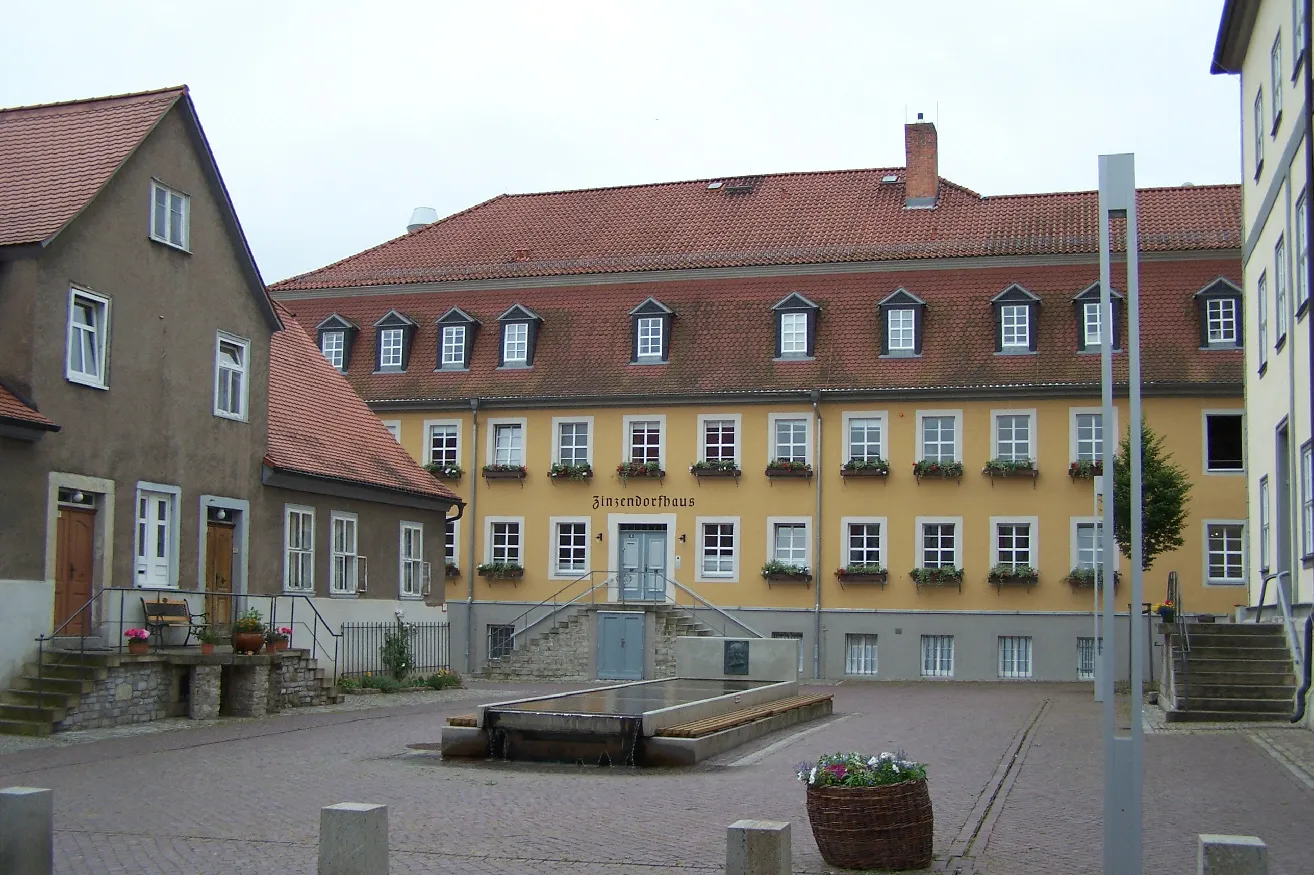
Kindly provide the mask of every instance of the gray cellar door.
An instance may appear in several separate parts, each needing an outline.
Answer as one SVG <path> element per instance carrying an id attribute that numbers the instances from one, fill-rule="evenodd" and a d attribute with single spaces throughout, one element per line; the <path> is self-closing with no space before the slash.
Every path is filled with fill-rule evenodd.
<path id="1" fill-rule="evenodd" d="M 644 676 L 644 614 L 637 612 L 598 612 L 599 631 L 598 678 L 609 680 L 642 680 Z"/>

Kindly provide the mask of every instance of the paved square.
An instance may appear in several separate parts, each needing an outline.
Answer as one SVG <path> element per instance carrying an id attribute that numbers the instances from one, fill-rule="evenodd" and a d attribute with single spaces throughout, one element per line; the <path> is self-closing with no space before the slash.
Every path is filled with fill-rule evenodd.
<path id="1" fill-rule="evenodd" d="M 726 826 L 742 818 L 792 821 L 795 872 L 826 872 L 807 827 L 803 788 L 793 779 L 794 764 L 824 751 L 898 751 L 928 763 L 936 820 L 937 869 L 967 873 L 1099 873 L 1102 761 L 1097 706 L 1084 684 L 847 684 L 810 689 L 836 693 L 833 718 L 784 731 L 686 770 L 655 770 L 493 763 L 455 764 L 407 745 L 437 741 L 444 716 L 469 712 L 473 700 L 505 698 L 511 686 L 406 700 L 399 697 L 348 700 L 352 707 L 312 709 L 260 721 L 226 721 L 173 732 L 129 732 L 79 745 L 70 738 L 2 745 L 0 757 L 0 785 L 46 786 L 55 789 L 56 871 L 62 875 L 122 873 L 314 873 L 319 807 L 343 801 L 388 804 L 394 873 L 656 873 L 722 870 Z M 1304 875 L 1314 852 L 1314 765 L 1308 731 L 1275 727 L 1223 731 L 1159 731 L 1146 737 L 1145 872 L 1172 875 L 1194 869 L 1196 833 L 1255 834 L 1268 842 L 1273 875 Z M 556 684 L 516 693 L 566 689 Z"/>

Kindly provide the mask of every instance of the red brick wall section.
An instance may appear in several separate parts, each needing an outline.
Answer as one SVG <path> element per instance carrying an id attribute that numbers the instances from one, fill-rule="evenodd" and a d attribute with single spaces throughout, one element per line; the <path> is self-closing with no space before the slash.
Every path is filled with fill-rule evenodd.
<path id="1" fill-rule="evenodd" d="M 905 125 L 906 171 L 906 198 L 911 199 L 936 197 L 938 185 L 938 150 L 937 133 L 934 124 L 927 122 L 919 122 Z"/>

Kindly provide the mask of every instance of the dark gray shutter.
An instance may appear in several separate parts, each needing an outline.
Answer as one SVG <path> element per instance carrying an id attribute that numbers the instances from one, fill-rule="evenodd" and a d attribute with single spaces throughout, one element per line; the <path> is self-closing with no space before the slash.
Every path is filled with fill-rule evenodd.
<path id="1" fill-rule="evenodd" d="M 1239 348 L 1244 345 L 1244 337 L 1243 310 L 1241 298 L 1233 298 L 1234 303 L 1235 321 L 1235 329 L 1236 337 L 1235 346 Z M 1290 293 L 1290 288 L 1286 291 Z"/>
<path id="2" fill-rule="evenodd" d="M 1086 350 L 1085 337 L 1085 307 L 1087 302 L 1079 298 L 1075 303 L 1074 312 L 1076 327 L 1076 348 L 1078 352 L 1083 352 Z"/>
<path id="3" fill-rule="evenodd" d="M 403 328 L 403 338 L 401 364 L 401 370 L 407 370 L 409 362 L 409 354 L 416 329 L 412 326 L 407 326 Z"/>
<path id="4" fill-rule="evenodd" d="M 815 354 L 817 324 L 819 311 L 814 309 L 807 312 L 807 328 L 806 355 L 812 358 Z"/>
<path id="5" fill-rule="evenodd" d="M 638 342 L 639 326 L 642 316 L 634 316 L 632 319 L 632 327 L 631 336 L 632 342 L 632 349 L 631 362 L 638 362 Z"/>
<path id="6" fill-rule="evenodd" d="M 995 352 L 1001 352 L 1003 348 L 1002 345 L 1002 313 L 1003 303 L 996 303 L 992 305 L 994 320 Z"/>
<path id="7" fill-rule="evenodd" d="M 472 356 L 472 350 L 475 333 L 475 325 L 471 324 L 464 325 L 463 366 L 469 370 Z"/>
<path id="8" fill-rule="evenodd" d="M 539 323 L 535 321 L 530 321 L 527 325 L 527 341 L 526 366 L 533 366 L 537 336 L 539 329 Z"/>
<path id="9" fill-rule="evenodd" d="M 1038 304 L 1032 303 L 1028 305 L 1028 339 L 1029 349 L 1032 353 L 1038 350 L 1038 331 L 1039 325 L 1038 321 L 1039 309 Z"/>
<path id="10" fill-rule="evenodd" d="M 878 319 L 879 321 L 878 332 L 880 339 L 880 354 L 887 357 L 890 353 L 889 334 L 889 314 L 892 310 L 878 307 Z"/>
<path id="11" fill-rule="evenodd" d="M 925 317 L 925 308 L 920 306 L 913 308 L 914 318 L 914 353 L 921 356 L 923 345 L 923 341 Z"/>
<path id="12" fill-rule="evenodd" d="M 503 322 L 499 324 L 498 351 L 498 366 L 501 367 L 505 365 L 505 335 L 509 323 Z"/>
<path id="13" fill-rule="evenodd" d="M 382 349 L 381 336 L 385 328 L 376 328 L 376 352 L 375 369 L 376 371 L 381 370 L 381 353 Z"/>
<path id="14" fill-rule="evenodd" d="M 773 318 L 775 325 L 775 357 L 780 358 L 782 354 L 782 314 L 778 311 L 773 311 Z"/>
<path id="15" fill-rule="evenodd" d="M 1200 346 L 1206 348 L 1209 344 L 1207 311 L 1208 313 L 1207 298 L 1197 298 L 1199 322 Z"/>
<path id="16" fill-rule="evenodd" d="M 662 349 L 661 358 L 663 362 L 669 362 L 673 320 L 672 316 L 668 314 L 662 318 Z"/>
<path id="17" fill-rule="evenodd" d="M 1111 299 L 1111 309 L 1112 311 L 1110 319 L 1111 325 L 1110 332 L 1112 350 L 1120 349 L 1121 334 L 1120 301 L 1116 298 Z"/>

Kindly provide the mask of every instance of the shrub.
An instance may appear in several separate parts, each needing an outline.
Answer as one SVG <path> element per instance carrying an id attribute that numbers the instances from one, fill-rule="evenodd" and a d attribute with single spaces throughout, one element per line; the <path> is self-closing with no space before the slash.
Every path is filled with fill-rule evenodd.
<path id="1" fill-rule="evenodd" d="M 367 675 L 361 682 L 362 687 L 370 689 L 376 689 L 384 693 L 395 693 L 401 690 L 403 686 L 400 681 L 390 677 L 379 675 Z"/>
<path id="2" fill-rule="evenodd" d="M 343 677 L 338 680 L 337 686 L 341 690 L 353 690 L 360 689 L 362 685 L 360 678 L 350 677 Z"/>
<path id="3" fill-rule="evenodd" d="M 461 686 L 461 677 L 456 673 L 449 670 L 441 670 L 428 676 L 424 681 L 425 685 L 435 690 L 439 690 Z"/>
<path id="4" fill-rule="evenodd" d="M 407 675 L 413 664 L 413 657 L 411 649 L 411 628 L 399 619 L 394 628 L 385 633 L 383 643 L 380 648 L 381 661 L 393 678 L 399 681 Z"/>

